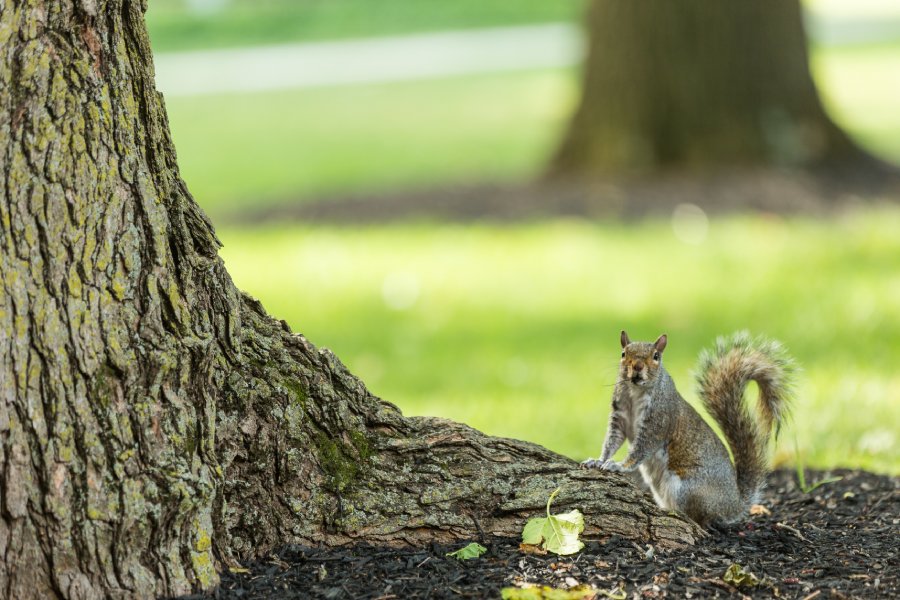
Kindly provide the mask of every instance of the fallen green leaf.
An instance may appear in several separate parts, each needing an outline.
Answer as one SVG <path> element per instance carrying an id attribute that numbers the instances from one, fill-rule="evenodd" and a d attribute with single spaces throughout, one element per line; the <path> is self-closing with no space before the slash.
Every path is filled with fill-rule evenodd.
<path id="1" fill-rule="evenodd" d="M 561 488 L 557 488 L 550 496 L 547 503 L 546 512 L 547 516 L 533 518 L 528 521 L 523 529 L 522 536 L 523 543 L 538 546 L 560 555 L 574 554 L 582 549 L 584 545 L 578 538 L 580 533 L 584 530 L 584 517 L 577 509 L 558 515 L 550 515 L 550 506 Z"/>
<path id="2" fill-rule="evenodd" d="M 543 537 L 542 533 L 546 522 L 546 518 L 540 517 L 538 518 L 533 518 L 528 521 L 523 529 L 522 536 L 522 543 L 538 546 L 543 542 Z"/>
<path id="3" fill-rule="evenodd" d="M 562 555 L 573 554 L 581 550 L 585 545 L 578 538 L 584 527 L 583 515 L 576 509 L 568 513 L 548 517 L 543 533 L 545 539 L 544 546 L 547 550 Z"/>
<path id="4" fill-rule="evenodd" d="M 756 575 L 751 572 L 744 570 L 741 566 L 736 563 L 732 563 L 728 568 L 723 576 L 724 581 L 736 587 L 753 587 L 759 584 L 760 580 Z"/>
<path id="5" fill-rule="evenodd" d="M 583 584 L 567 589 L 560 589 L 547 586 L 538 586 L 522 588 L 509 587 L 501 589 L 501 598 L 504 600 L 591 600 L 595 598 L 598 591 L 589 585 Z"/>
<path id="6" fill-rule="evenodd" d="M 466 546 L 454 552 L 447 553 L 446 556 L 455 558 L 459 560 L 467 560 L 479 557 L 487 551 L 487 549 L 476 542 L 472 542 Z"/>

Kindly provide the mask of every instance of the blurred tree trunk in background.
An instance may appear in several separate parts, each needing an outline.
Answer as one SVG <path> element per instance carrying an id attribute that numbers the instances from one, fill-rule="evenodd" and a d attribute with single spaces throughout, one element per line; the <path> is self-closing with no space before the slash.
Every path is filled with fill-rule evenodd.
<path id="1" fill-rule="evenodd" d="M 810 73 L 799 0 L 593 0 L 588 15 L 589 49 L 584 72 L 581 102 L 550 168 L 550 174 L 583 175 L 649 171 L 660 168 L 696 168 L 749 165 L 785 165 L 808 166 L 863 157 L 862 153 L 825 114 Z"/>
<path id="2" fill-rule="evenodd" d="M 212 227 L 180 178 L 162 97 L 155 89 L 152 58 L 143 18 L 147 3 L 134 0 L 0 0 L 0 275 L 0 598 L 145 598 L 173 595 L 216 585 L 217 570 L 286 543 L 347 543 L 355 540 L 420 544 L 470 539 L 482 534 L 517 535 L 528 516 L 542 513 L 548 494 L 558 485 L 566 486 L 556 507 L 580 507 L 587 517 L 587 533 L 618 534 L 664 546 L 692 543 L 699 530 L 681 518 L 664 513 L 620 476 L 579 470 L 574 462 L 532 444 L 489 437 L 462 425 L 438 419 L 405 417 L 394 407 L 374 397 L 331 353 L 316 348 L 235 288 L 218 255 L 219 244 Z"/>

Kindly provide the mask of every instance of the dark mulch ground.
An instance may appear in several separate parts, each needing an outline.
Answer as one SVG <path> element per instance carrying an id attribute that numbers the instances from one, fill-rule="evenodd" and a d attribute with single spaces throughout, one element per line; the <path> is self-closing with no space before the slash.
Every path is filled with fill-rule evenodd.
<path id="1" fill-rule="evenodd" d="M 844 477 L 806 494 L 798 489 L 795 473 L 786 470 L 773 473 L 763 502 L 772 515 L 754 517 L 735 527 L 711 531 L 709 538 L 691 549 L 666 552 L 642 547 L 617 537 L 587 543 L 585 550 L 571 557 L 525 555 L 518 550 L 518 540 L 488 540 L 489 553 L 479 559 L 462 562 L 444 556 L 447 551 L 458 549 L 438 546 L 402 550 L 364 545 L 334 549 L 291 547 L 249 566 L 249 574 L 224 574 L 220 588 L 214 594 L 192 598 L 300 598 L 400 600 L 410 598 L 499 598 L 501 588 L 533 583 L 564 588 L 587 583 L 601 591 L 610 591 L 621 597 L 621 587 L 628 598 L 768 597 L 791 598 L 900 598 L 900 479 L 858 471 L 839 470 L 832 473 L 811 473 L 808 480 L 817 481 L 830 474 Z M 763 580 L 755 587 L 734 588 L 721 579 L 727 568 L 736 563 Z"/>

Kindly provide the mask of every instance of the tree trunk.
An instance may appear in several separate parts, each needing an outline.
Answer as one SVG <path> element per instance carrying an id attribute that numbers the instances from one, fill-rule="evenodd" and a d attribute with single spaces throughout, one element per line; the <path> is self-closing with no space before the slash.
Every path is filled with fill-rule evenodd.
<path id="1" fill-rule="evenodd" d="M 677 3 L 666 0 L 593 0 L 588 16 L 589 50 L 584 72 L 582 100 L 551 166 L 550 175 L 595 175 L 653 171 L 662 168 L 702 169 L 706 167 L 776 165 L 811 166 L 865 156 L 825 114 L 809 71 L 800 0 L 689 0 Z"/>
<path id="2" fill-rule="evenodd" d="M 265 314 L 259 303 L 237 291 L 218 256 L 219 241 L 179 176 L 161 95 L 155 90 L 151 54 L 143 21 L 144 3 L 127 0 L 0 0 L 0 173 L 0 274 L 0 596 L 11 598 L 145 598 L 209 588 L 218 582 L 217 570 L 286 543 L 337 544 L 358 540 L 408 544 L 469 539 L 481 534 L 517 535 L 526 518 L 541 513 L 549 492 L 563 484 L 559 509 L 577 506 L 587 515 L 589 535 L 619 534 L 665 546 L 691 543 L 701 533 L 693 524 L 657 510 L 652 501 L 619 476 L 578 470 L 572 461 L 529 443 L 488 437 L 465 426 L 438 419 L 404 418 L 396 408 L 374 397 L 331 355 Z"/>

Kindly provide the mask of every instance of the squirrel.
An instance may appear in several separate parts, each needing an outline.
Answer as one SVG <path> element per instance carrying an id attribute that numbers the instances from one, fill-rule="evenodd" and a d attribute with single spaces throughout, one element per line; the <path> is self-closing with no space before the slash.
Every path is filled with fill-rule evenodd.
<path id="1" fill-rule="evenodd" d="M 582 461 L 582 467 L 628 472 L 638 469 L 660 508 L 680 511 L 702 526 L 731 523 L 739 519 L 758 501 L 768 472 L 767 445 L 773 425 L 777 431 L 788 416 L 795 366 L 779 342 L 751 338 L 747 332 L 739 332 L 728 338 L 718 338 L 714 348 L 701 354 L 696 380 L 702 403 L 721 428 L 734 456 L 734 465 L 722 441 L 692 406 L 683 399 L 662 363 L 662 356 L 667 344 L 665 333 L 654 342 L 632 342 L 623 330 L 620 339 L 623 351 L 612 399 L 612 409 L 601 457 Z M 743 402 L 743 392 L 750 379 L 758 385 L 758 419 L 752 417 Z M 620 464 L 611 458 L 627 438 L 630 452 Z"/>

